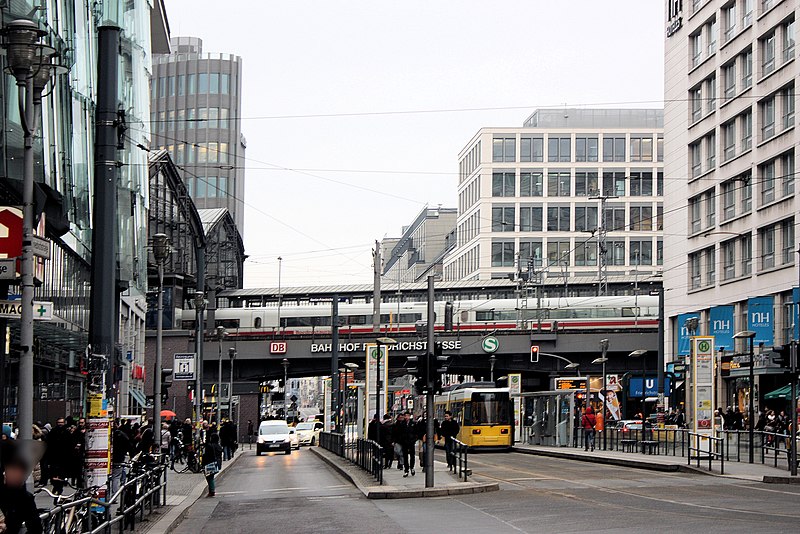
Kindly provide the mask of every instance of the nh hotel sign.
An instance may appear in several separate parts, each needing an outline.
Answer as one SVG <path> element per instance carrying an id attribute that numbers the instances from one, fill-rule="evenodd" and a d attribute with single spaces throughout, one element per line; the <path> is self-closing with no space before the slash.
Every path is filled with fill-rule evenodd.
<path id="1" fill-rule="evenodd" d="M 666 37 L 670 37 L 682 28 L 682 12 L 683 0 L 667 0 L 667 20 Z"/>

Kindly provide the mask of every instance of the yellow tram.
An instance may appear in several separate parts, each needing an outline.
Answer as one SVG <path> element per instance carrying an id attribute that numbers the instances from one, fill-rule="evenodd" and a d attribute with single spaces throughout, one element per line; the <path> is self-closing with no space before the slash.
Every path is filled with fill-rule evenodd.
<path id="1" fill-rule="evenodd" d="M 465 383 L 447 387 L 442 394 L 435 397 L 435 417 L 439 422 L 443 421 L 445 411 L 449 409 L 460 426 L 460 431 L 457 439 L 472 449 L 489 450 L 507 450 L 512 446 L 513 432 L 512 426 L 513 418 L 513 408 L 508 388 L 498 388 L 486 383 Z"/>

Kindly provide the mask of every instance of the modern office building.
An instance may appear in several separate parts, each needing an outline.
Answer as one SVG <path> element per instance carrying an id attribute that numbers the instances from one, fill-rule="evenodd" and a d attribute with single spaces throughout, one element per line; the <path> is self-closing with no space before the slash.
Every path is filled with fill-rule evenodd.
<path id="1" fill-rule="evenodd" d="M 425 207 L 415 218 L 410 225 L 403 227 L 401 238 L 385 238 L 382 242 L 382 256 L 383 264 L 382 275 L 385 283 L 390 287 L 392 283 L 398 284 L 424 281 L 431 274 L 439 281 L 442 277 L 442 264 L 445 253 L 452 247 L 457 216 L 457 210 L 453 208 L 431 208 Z"/>
<path id="2" fill-rule="evenodd" d="M 175 37 L 170 40 L 171 52 L 153 55 L 153 76 L 151 122 L 153 126 L 153 144 L 159 148 L 167 150 L 175 163 L 181 169 L 187 188 L 198 209 L 211 208 L 227 208 L 243 235 L 244 211 L 244 173 L 246 141 L 241 131 L 242 58 L 231 54 L 204 54 L 201 39 L 193 37 Z"/>
<path id="3" fill-rule="evenodd" d="M 798 323 L 792 290 L 798 283 L 795 228 L 799 206 L 795 197 L 795 156 L 799 137 L 795 130 L 796 81 L 800 70 L 795 59 L 797 0 L 734 0 L 667 1 L 665 49 L 665 228 L 664 282 L 669 326 L 666 330 L 666 355 L 677 360 L 689 355 L 689 335 L 715 335 L 715 350 L 747 352 L 743 342 L 735 344 L 732 336 L 736 331 L 754 330 L 756 389 L 747 384 L 747 368 L 734 369 L 718 396 L 718 404 L 746 407 L 748 395 L 754 394 L 756 401 L 787 382 L 775 364 L 773 348 L 797 338 Z"/>
<path id="4" fill-rule="evenodd" d="M 536 271 L 549 294 L 597 294 L 602 279 L 608 284 L 602 293 L 615 294 L 631 292 L 637 283 L 659 283 L 662 260 L 663 117 L 661 109 L 545 109 L 535 111 L 520 127 L 482 128 L 466 145 L 459 155 L 458 215 L 455 245 L 444 259 L 444 280 L 471 280 L 516 277 L 518 272 Z M 598 247 L 601 243 L 606 265 L 601 270 Z"/>

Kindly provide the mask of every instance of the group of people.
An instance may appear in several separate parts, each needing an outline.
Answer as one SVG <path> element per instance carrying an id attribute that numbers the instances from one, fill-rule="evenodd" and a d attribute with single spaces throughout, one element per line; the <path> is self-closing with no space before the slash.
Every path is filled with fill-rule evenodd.
<path id="1" fill-rule="evenodd" d="M 387 469 L 391 468 L 394 461 L 397 460 L 397 469 L 405 471 L 403 477 L 415 476 L 416 455 L 419 454 L 420 464 L 424 470 L 424 456 L 427 450 L 427 420 L 424 416 L 420 416 L 415 420 L 411 412 L 407 411 L 398 415 L 393 422 L 391 415 L 385 414 L 380 422 L 376 413 L 368 426 L 367 438 L 380 444 L 383 454 L 383 467 Z M 444 438 L 448 467 L 455 466 L 454 449 L 455 440 L 460 429 L 458 422 L 453 418 L 451 411 L 446 411 L 442 423 L 434 418 L 434 432 L 435 440 L 440 437 Z"/>

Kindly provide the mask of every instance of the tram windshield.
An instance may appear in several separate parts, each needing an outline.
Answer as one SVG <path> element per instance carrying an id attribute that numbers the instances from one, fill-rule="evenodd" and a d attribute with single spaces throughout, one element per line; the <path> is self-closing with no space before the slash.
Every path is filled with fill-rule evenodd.
<path id="1" fill-rule="evenodd" d="M 488 393 L 476 392 L 472 394 L 471 401 L 464 406 L 464 413 L 463 424 L 467 426 L 488 425 L 506 425 L 510 424 L 510 405 L 509 396 L 507 392 L 497 393 Z"/>

